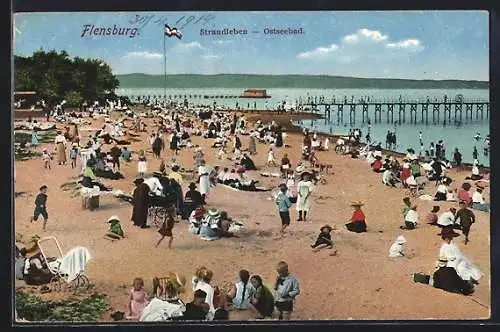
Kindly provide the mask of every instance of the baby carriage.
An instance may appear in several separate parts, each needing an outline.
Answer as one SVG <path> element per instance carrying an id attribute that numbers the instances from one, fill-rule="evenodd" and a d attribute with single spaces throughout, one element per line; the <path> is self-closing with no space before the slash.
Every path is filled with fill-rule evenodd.
<path id="1" fill-rule="evenodd" d="M 78 288 L 89 287 L 89 281 L 84 272 L 87 264 L 91 257 L 87 248 L 77 246 L 72 249 L 64 255 L 57 239 L 53 236 L 49 236 L 38 240 L 38 245 L 44 261 L 52 276 L 50 283 L 50 288 L 56 291 L 62 291 L 63 285 L 68 288 L 72 288 L 76 291 Z"/>

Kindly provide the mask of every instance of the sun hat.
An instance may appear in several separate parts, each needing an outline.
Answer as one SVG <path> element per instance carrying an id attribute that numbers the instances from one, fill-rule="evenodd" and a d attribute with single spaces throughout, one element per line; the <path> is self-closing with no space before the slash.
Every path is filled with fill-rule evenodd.
<path id="1" fill-rule="evenodd" d="M 115 215 L 114 215 L 109 218 L 108 219 L 108 223 L 112 223 L 114 221 L 120 222 L 121 221 L 119 217 Z"/>
<path id="2" fill-rule="evenodd" d="M 330 232 L 334 229 L 329 225 L 323 225 L 320 229 L 320 231 L 324 231 L 322 230 L 326 228 L 328 231 L 329 232 Z"/>
<path id="3" fill-rule="evenodd" d="M 440 233 L 436 234 L 443 237 L 449 237 L 451 238 L 459 236 L 461 234 L 456 233 L 453 229 L 452 227 L 443 227 Z"/>
<path id="4" fill-rule="evenodd" d="M 173 285 L 178 292 L 181 293 L 185 292 L 185 288 L 186 280 L 185 276 L 182 275 L 177 273 L 170 272 L 168 276 L 168 279 Z"/>
<path id="5" fill-rule="evenodd" d="M 447 257 L 443 255 L 444 256 L 440 256 L 438 262 L 438 266 L 442 267 L 446 267 L 447 265 L 448 259 Z"/>
<path id="6" fill-rule="evenodd" d="M 398 244 L 403 244 L 407 242 L 404 236 L 403 235 L 399 235 L 396 239 L 395 243 L 396 242 Z"/>
<path id="7" fill-rule="evenodd" d="M 358 206 L 360 207 L 364 205 L 360 200 L 355 200 L 357 201 L 354 201 L 349 205 L 354 206 Z"/>
<path id="8" fill-rule="evenodd" d="M 216 208 L 212 208 L 208 210 L 208 215 L 212 218 L 219 218 L 220 216 L 220 211 Z"/>

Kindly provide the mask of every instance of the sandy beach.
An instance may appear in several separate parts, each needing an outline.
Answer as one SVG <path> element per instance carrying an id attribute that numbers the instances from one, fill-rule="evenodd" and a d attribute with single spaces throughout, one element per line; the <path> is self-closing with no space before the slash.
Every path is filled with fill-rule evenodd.
<path id="1" fill-rule="evenodd" d="M 318 184 L 313 193 L 313 202 L 307 222 L 296 222 L 295 206 L 291 208 L 292 222 L 283 238 L 279 236 L 280 219 L 270 192 L 238 192 L 219 186 L 212 188 L 206 203 L 226 212 L 232 217 L 244 223 L 246 231 L 242 237 L 210 241 L 204 241 L 189 233 L 187 220 L 175 224 L 173 249 L 168 249 L 166 242 L 154 248 L 160 236 L 154 227 L 144 230 L 133 226 L 130 220 L 132 207 L 111 195 L 101 195 L 99 209 L 95 211 L 82 210 L 80 198 L 62 190 L 61 185 L 75 180 L 80 168 L 79 159 L 76 170 L 53 161 L 51 170 L 44 169 L 40 158 L 15 162 L 16 174 L 15 193 L 24 193 L 15 199 L 15 231 L 25 235 L 56 236 L 65 252 L 77 245 L 87 247 L 92 255 L 86 274 L 96 289 L 108 295 L 112 309 L 102 317 L 102 321 L 112 321 L 108 313 L 127 310 L 131 283 L 136 276 L 145 279 L 146 289 L 151 294 L 153 277 L 166 275 L 170 271 L 184 274 L 189 279 L 201 264 L 214 271 L 213 285 L 225 287 L 237 281 L 239 269 L 244 269 L 262 276 L 265 284 L 271 287 L 275 279 L 276 262 L 283 260 L 289 264 L 290 271 L 301 282 L 301 294 L 295 302 L 293 320 L 433 319 L 485 319 L 489 317 L 490 295 L 490 221 L 488 213 L 475 211 L 476 221 L 471 230 L 469 244 L 463 245 L 463 235 L 453 241 L 466 256 L 485 273 L 472 296 L 452 294 L 413 281 L 413 272 L 433 273 L 442 241 L 437 227 L 426 225 L 423 218 L 434 205 L 440 205 L 442 211 L 458 204 L 449 202 L 437 202 L 414 199 L 421 219 L 418 229 L 411 231 L 400 230 L 405 190 L 386 187 L 381 183 L 381 175 L 372 172 L 365 160 L 338 155 L 332 150 L 317 153 L 321 163 L 334 165 L 325 184 Z M 264 123 L 274 120 L 288 128 L 285 143 L 291 146 L 278 150 L 277 161 L 287 152 L 294 166 L 300 158 L 301 133 L 289 123 L 305 116 L 267 113 L 247 113 L 246 118 L 252 122 L 259 119 Z M 48 185 L 48 231 L 42 232 L 42 222 L 30 223 L 35 197 L 41 184 Z M 350 203 L 355 200 L 362 200 L 368 228 L 368 233 L 357 234 L 349 232 L 343 227 L 352 214 Z M 134 189 L 133 181 L 137 173 L 137 154 L 131 163 L 122 162 L 123 181 L 102 180 L 105 184 L 128 193 Z M 310 248 L 323 224 L 334 225 L 333 238 L 336 255 L 331 257 L 329 249 L 314 253 Z M 192 135 L 193 144 L 202 146 L 208 166 L 230 166 L 230 160 L 217 160 L 215 148 L 211 150 L 212 140 Z M 107 219 L 113 215 L 120 216 L 126 237 L 122 240 L 113 242 L 102 238 L 108 228 Z M 406 236 L 408 257 L 395 260 L 388 258 L 388 249 L 399 234 Z M 253 157 L 257 167 L 265 170 L 268 146 L 257 143 L 257 155 Z M 176 158 L 183 168 L 192 168 L 194 149 L 183 149 Z M 281 179 L 260 177 L 260 171 L 249 171 L 248 175 L 260 181 L 268 188 L 274 188 L 281 183 Z M 451 170 L 452 188 L 458 188 L 471 172 Z M 139 141 L 128 146 L 133 150 L 147 149 L 147 133 L 143 132 Z M 160 162 L 148 153 L 149 171 L 158 170 Z M 230 312 L 230 319 L 249 319 L 249 313 Z M 167 149 L 161 154 L 168 165 L 172 162 L 172 152 Z M 192 300 L 192 290 L 188 287 L 182 297 L 185 302 Z M 424 191 L 434 196 L 434 183 L 429 183 Z M 104 120 L 96 120 L 91 127 L 100 128 Z M 248 136 L 241 136 L 243 147 L 248 147 Z M 184 193 L 191 179 L 185 177 L 183 187 Z M 81 130 L 83 142 L 91 132 Z M 53 150 L 53 144 L 40 144 L 39 152 L 43 146 Z M 122 114 L 113 112 L 111 118 L 118 119 Z M 488 187 L 484 196 L 489 200 Z M 278 172 L 278 166 L 268 171 Z"/>

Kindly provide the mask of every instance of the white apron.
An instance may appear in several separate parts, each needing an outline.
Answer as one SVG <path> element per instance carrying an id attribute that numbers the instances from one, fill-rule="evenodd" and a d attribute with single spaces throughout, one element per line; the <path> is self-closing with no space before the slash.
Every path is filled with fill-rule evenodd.
<path id="1" fill-rule="evenodd" d="M 309 195 L 307 199 L 305 198 L 308 193 L 312 193 L 313 189 L 313 185 L 311 181 L 300 181 L 297 186 L 297 191 L 298 197 L 297 195 L 296 210 L 299 211 L 304 211 L 308 212 L 310 208 L 311 200 L 311 195 Z"/>

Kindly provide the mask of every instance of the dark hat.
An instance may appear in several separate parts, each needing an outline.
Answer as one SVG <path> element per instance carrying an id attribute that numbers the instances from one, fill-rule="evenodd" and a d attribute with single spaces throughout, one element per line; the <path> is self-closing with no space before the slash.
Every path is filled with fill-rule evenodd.
<path id="1" fill-rule="evenodd" d="M 329 225 L 325 225 L 321 227 L 320 230 L 321 231 L 326 228 L 328 231 L 329 232 L 330 232 L 334 229 Z"/>
<path id="2" fill-rule="evenodd" d="M 145 180 L 141 177 L 137 177 L 133 182 L 137 185 L 143 183 L 144 181 Z"/>
<path id="3" fill-rule="evenodd" d="M 164 175 L 163 173 L 158 171 L 154 171 L 153 174 L 153 176 L 157 176 L 160 177 Z"/>
<path id="4" fill-rule="evenodd" d="M 445 238 L 451 238 L 459 236 L 461 234 L 456 233 L 453 229 L 454 228 L 447 226 L 449 227 L 443 227 L 440 233 L 436 234 Z"/>
<path id="5" fill-rule="evenodd" d="M 288 189 L 288 186 L 284 183 L 282 183 L 278 186 L 281 190 L 281 188 Z"/>
<path id="6" fill-rule="evenodd" d="M 197 189 L 196 188 L 196 184 L 193 182 L 191 182 L 188 187 L 191 188 Z"/>
<path id="7" fill-rule="evenodd" d="M 433 206 L 432 211 L 430 212 L 434 212 L 434 213 L 439 211 L 440 210 L 440 206 Z"/>
<path id="8" fill-rule="evenodd" d="M 306 176 L 308 176 L 312 177 L 312 173 L 308 172 L 309 171 L 305 171 L 300 174 L 300 178 L 302 179 Z"/>
<path id="9" fill-rule="evenodd" d="M 173 165 L 172 165 L 171 169 L 173 169 L 171 170 L 175 172 L 178 171 L 180 168 L 180 166 L 176 164 L 175 164 Z"/>

